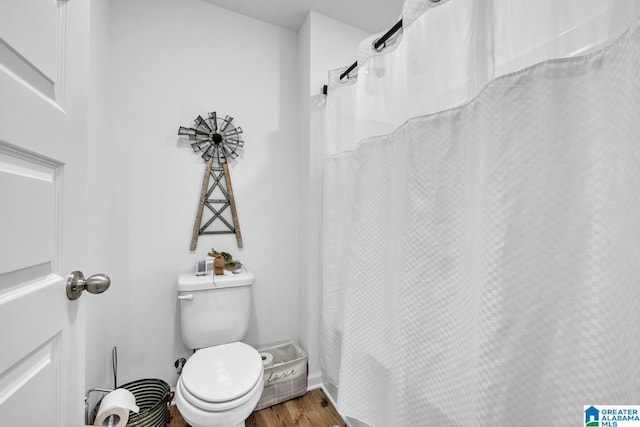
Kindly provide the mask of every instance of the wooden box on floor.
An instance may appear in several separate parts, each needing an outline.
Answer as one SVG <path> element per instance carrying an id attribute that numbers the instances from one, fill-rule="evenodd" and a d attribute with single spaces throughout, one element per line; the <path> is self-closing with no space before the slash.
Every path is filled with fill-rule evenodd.
<path id="1" fill-rule="evenodd" d="M 293 342 L 286 342 L 258 348 L 259 353 L 269 353 L 273 358 L 273 365 L 264 368 L 264 390 L 255 410 L 259 410 L 274 405 L 302 396 L 307 392 L 307 369 L 308 357 L 305 351 L 297 344 Z"/>

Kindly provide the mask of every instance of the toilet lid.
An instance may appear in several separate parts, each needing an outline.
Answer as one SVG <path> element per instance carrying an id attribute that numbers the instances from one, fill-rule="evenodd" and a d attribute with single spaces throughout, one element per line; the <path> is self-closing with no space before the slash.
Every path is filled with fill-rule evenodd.
<path id="1" fill-rule="evenodd" d="M 181 375 L 183 385 L 191 394 L 207 402 L 223 402 L 236 399 L 250 391 L 259 379 L 263 369 L 260 355 L 252 346 L 239 342 L 200 349 L 190 357 L 184 367 Z"/>

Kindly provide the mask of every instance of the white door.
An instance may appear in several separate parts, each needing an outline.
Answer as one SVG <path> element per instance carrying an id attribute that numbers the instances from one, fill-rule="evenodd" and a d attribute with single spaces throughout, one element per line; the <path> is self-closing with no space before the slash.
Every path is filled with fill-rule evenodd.
<path id="1" fill-rule="evenodd" d="M 88 0 L 0 0 L 0 425 L 16 427 L 46 426 L 71 427 L 83 425 L 84 365 L 84 322 L 83 299 L 69 301 L 65 294 L 66 276 L 73 270 L 79 270 L 87 259 L 87 246 L 83 239 L 87 214 L 85 178 L 86 135 L 86 89 L 88 62 L 89 10 Z"/>

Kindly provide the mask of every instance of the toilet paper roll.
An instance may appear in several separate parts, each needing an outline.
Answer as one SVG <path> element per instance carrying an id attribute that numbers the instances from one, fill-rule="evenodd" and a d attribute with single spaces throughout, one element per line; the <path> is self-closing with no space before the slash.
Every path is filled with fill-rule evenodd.
<path id="1" fill-rule="evenodd" d="M 265 352 L 261 352 L 259 353 L 260 355 L 262 360 L 263 368 L 267 368 L 272 366 L 273 364 L 273 358 L 272 354 Z"/>
<path id="2" fill-rule="evenodd" d="M 125 389 L 117 389 L 104 396 L 101 402 L 94 422 L 94 426 L 106 426 L 123 427 L 127 424 L 129 416 L 129 410 L 136 413 L 140 410 L 136 404 L 134 395 L 129 391 Z M 110 416 L 114 416 L 113 420 L 109 420 Z"/>

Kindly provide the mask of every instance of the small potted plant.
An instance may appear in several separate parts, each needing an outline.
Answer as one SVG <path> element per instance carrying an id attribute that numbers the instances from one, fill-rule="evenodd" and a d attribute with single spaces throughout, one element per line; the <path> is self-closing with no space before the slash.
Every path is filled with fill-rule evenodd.
<path id="1" fill-rule="evenodd" d="M 233 271 L 239 268 L 239 263 L 234 261 L 232 255 L 226 252 L 218 252 L 213 247 L 207 255 L 214 258 L 214 275 L 223 275 L 225 267 L 228 271 Z"/>

